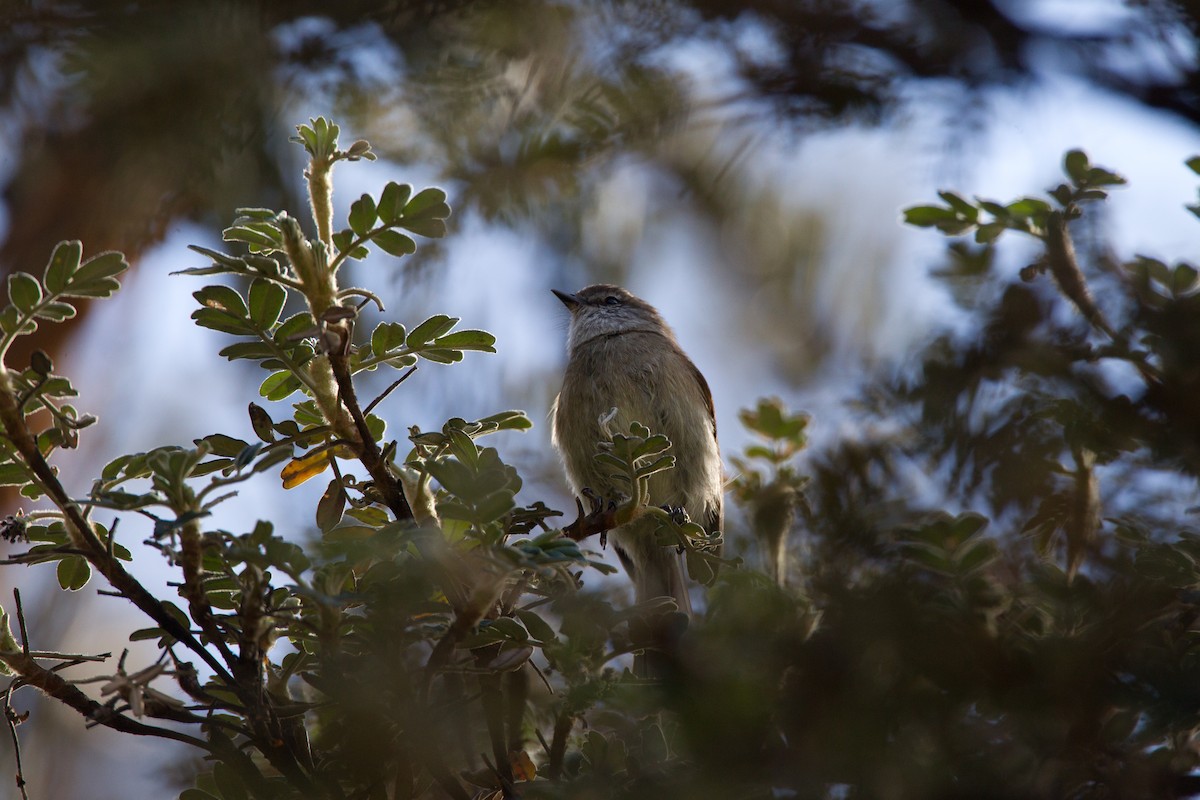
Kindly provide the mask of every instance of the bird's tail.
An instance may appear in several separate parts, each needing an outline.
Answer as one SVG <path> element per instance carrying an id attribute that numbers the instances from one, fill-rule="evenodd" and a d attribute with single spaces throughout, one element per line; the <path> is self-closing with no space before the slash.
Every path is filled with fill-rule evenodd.
<path id="1" fill-rule="evenodd" d="M 637 603 L 642 603 L 660 597 L 669 597 L 675 600 L 678 610 L 690 617 L 692 610 L 687 586 L 683 572 L 680 554 L 673 547 L 651 546 L 645 548 L 635 568 L 634 579 Z"/>
<path id="2" fill-rule="evenodd" d="M 635 657 L 634 670 L 638 676 L 661 679 L 669 675 L 677 658 L 681 637 L 687 626 L 692 611 L 680 555 L 673 547 L 655 545 L 653 533 L 631 536 L 628 531 L 616 538 L 616 550 L 634 583 L 636 600 L 640 604 L 665 596 L 675 600 L 676 610 L 648 610 L 629 624 L 632 642 L 643 651 Z"/>

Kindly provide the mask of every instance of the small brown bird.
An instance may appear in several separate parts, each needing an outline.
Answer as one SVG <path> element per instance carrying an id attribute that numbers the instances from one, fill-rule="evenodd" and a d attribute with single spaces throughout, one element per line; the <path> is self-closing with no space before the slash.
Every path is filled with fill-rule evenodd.
<path id="1" fill-rule="evenodd" d="M 580 493 L 585 487 L 613 500 L 621 492 L 594 459 L 598 442 L 607 438 L 601 431 L 601 420 L 615 408 L 618 412 L 607 424 L 612 432 L 626 432 L 634 420 L 670 438 L 676 467 L 649 477 L 650 503 L 684 508 L 690 519 L 712 533 L 723 527 L 722 472 L 711 392 L 703 376 L 679 346 L 670 328 L 652 306 L 616 285 L 592 285 L 575 294 L 553 291 L 571 312 L 567 364 L 563 384 L 553 408 L 553 442 L 562 455 L 573 490 Z M 681 611 L 690 614 L 690 604 L 677 549 L 656 544 L 654 519 L 637 520 L 612 532 L 613 547 L 633 582 L 638 603 L 661 596 L 673 597 Z"/>

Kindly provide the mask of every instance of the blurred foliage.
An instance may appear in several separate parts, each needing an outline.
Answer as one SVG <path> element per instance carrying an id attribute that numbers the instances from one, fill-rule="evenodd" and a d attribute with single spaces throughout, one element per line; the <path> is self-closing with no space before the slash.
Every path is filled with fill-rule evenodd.
<path id="1" fill-rule="evenodd" d="M 664 215 L 687 215 L 713 236 L 711 251 L 770 312 L 779 362 L 793 377 L 832 343 L 826 326 L 786 309 L 813 294 L 811 273 L 826 242 L 825 221 L 790 207 L 786 192 L 763 182 L 757 155 L 790 135 L 836 123 L 902 120 L 919 98 L 922 117 L 941 106 L 952 135 L 963 134 L 986 117 L 988 87 L 1036 82 L 1047 64 L 1146 105 L 1200 121 L 1194 52 L 1200 12 L 1191 0 L 1140 0 L 1079 24 L 1058 18 L 1055 3 L 982 0 L 731 2 L 724 0 L 519 0 L 428 3 L 411 0 L 357 0 L 337 4 L 187 0 L 170 4 L 100 0 L 86 3 L 14 1 L 0 6 L 0 108 L 12 166 L 2 189 L 9 222 L 0 250 L 0 273 L 37 263 L 58 240 L 80 239 L 95 249 L 120 248 L 133 262 L 183 217 L 220 230 L 238 207 L 302 208 L 303 194 L 281 132 L 295 116 L 334 113 L 394 162 L 416 164 L 451 187 L 461 208 L 531 233 L 562 258 L 547 260 L 553 272 L 583 267 L 593 279 L 625 284 L 642 229 Z M 52 329 L 18 348 L 59 354 L 67 327 Z M 436 243 L 405 262 L 411 276 L 438 258 Z M 621 236 L 601 232 L 620 208 Z"/>
<path id="2" fill-rule="evenodd" d="M 235 221 L 225 234 L 246 252 L 205 251 L 208 268 L 250 279 L 240 289 L 201 288 L 196 322 L 239 337 L 224 354 L 265 366 L 264 398 L 306 394 L 282 420 L 251 404 L 249 431 L 126 456 L 110 465 L 86 499 L 48 496 L 61 512 L 35 512 L 0 523 L 5 539 L 31 542 L 20 563 L 54 562 L 63 589 L 77 589 L 98 573 L 153 617 L 134 637 L 158 640 L 168 658 L 129 673 L 122 662 L 94 700 L 38 660 L 16 621 L 0 627 L 0 650 L 25 681 L 98 721 L 141 734 L 150 722 L 211 756 L 187 800 L 256 796 L 801 797 L 1175 797 L 1200 793 L 1195 777 L 1200 710 L 1195 644 L 1200 555 L 1193 519 L 1200 454 L 1197 268 L 1141 256 L 1124 263 L 1074 251 L 1071 228 L 1123 180 L 1074 151 L 1064 159 L 1064 181 L 1042 195 L 1000 202 L 950 193 L 907 212 L 908 222 L 975 239 L 951 244 L 941 275 L 980 325 L 978 336 L 939 338 L 908 380 L 866 387 L 856 434 L 816 453 L 804 453 L 806 418 L 768 400 L 742 416 L 759 440 L 738 458 L 734 492 L 769 570 L 723 570 L 662 684 L 641 684 L 619 669 L 637 613 L 589 589 L 598 566 L 578 544 L 554 535 L 555 510 L 515 502 L 521 476 L 479 437 L 530 423 L 516 411 L 391 438 L 363 403 L 361 427 L 336 409 L 350 399 L 318 366 L 343 354 L 350 374 L 443 363 L 494 343 L 444 315 L 353 332 L 353 304 L 373 299 L 370 289 L 338 289 L 323 307 L 281 318 L 280 292 L 298 291 L 301 235 L 271 209 L 305 204 L 277 129 L 297 98 L 322 94 L 387 156 L 435 164 L 463 201 L 492 218 L 540 223 L 561 243 L 573 241 L 591 184 L 624 153 L 649 158 L 691 190 L 699 209 L 718 215 L 739 200 L 678 154 L 672 137 L 696 110 L 687 77 L 667 67 L 672 47 L 704 40 L 732 56 L 743 82 L 724 103 L 769 99 L 746 113 L 798 121 L 885 115 L 908 81 L 953 79 L 968 87 L 1024 78 L 1035 47 L 1054 44 L 1091 80 L 1196 121 L 1196 62 L 1168 57 L 1165 71 L 1116 68 L 1143 45 L 1195 39 L 1199 10 L 1184 0 L 1131 3 L 1120 29 L 1079 34 L 1031 25 L 1007 2 L 524 3 L 181 3 L 8 4 L 4 9 L 0 88 L 19 162 L 4 194 L 13 221 L 0 258 L 9 265 L 52 259 L 42 277 L 13 275 L 0 323 L 9 351 L 7 396 L 37 433 L 31 446 L 9 428 L 0 480 L 36 495 L 55 485 L 54 473 L 32 468 L 91 424 L 47 355 L 18 350 L 31 326 L 65 319 L 81 308 L 73 298 L 107 295 L 125 260 L 108 253 L 86 262 L 73 238 L 137 253 L 176 215 Z M 322 251 L 326 268 L 373 248 L 408 260 L 419 238 L 444 232 L 446 194 L 395 183 L 360 199 Z M 314 514 L 321 542 L 303 549 L 262 521 L 235 532 L 205 529 L 206 508 L 238 482 L 282 465 L 293 482 L 334 473 Z M 155 544 L 183 573 L 180 603 L 139 595 L 123 570 L 119 525 L 75 524 L 62 508 L 149 518 Z M 994 253 L 1012 235 L 1030 236 L 1043 254 L 1015 280 L 996 272 Z M 337 466 L 369 443 L 405 492 Z M 303 143 L 311 156 L 352 160 L 368 151 L 338 151 L 313 124 Z"/>
<path id="3" fill-rule="evenodd" d="M 353 203 L 346 228 L 335 231 L 327 189 L 333 164 L 372 157 L 366 141 L 340 150 L 337 126 L 320 119 L 299 128 L 318 238 L 310 240 L 288 214 L 244 208 L 226 234 L 236 253 L 199 249 L 211 262 L 188 273 L 249 277 L 243 291 L 215 284 L 197 291 L 196 323 L 237 337 L 224 355 L 258 362 L 269 374 L 258 393 L 269 400 L 301 396 L 284 420 L 251 403 L 252 441 L 225 434 L 115 459 L 82 501 L 67 497 L 46 459 L 96 421 L 66 402 L 74 393 L 43 354 L 25 370 L 0 369 L 0 416 L 6 435 L 0 479 L 49 505 L 0 524 L 7 541 L 32 545 L 8 564 L 54 563 L 63 590 L 78 590 L 96 573 L 154 622 L 130 636 L 158 642 L 160 660 L 128 671 L 124 655 L 92 698 L 68 669 L 104 656 L 30 651 L 23 616 L 0 619 L 0 660 L 13 675 L 5 715 L 15 733 L 14 689 L 32 685 L 101 726 L 188 743 L 208 759 L 181 800 L 290 797 L 619 798 L 837 797 L 1164 798 L 1200 795 L 1200 660 L 1197 656 L 1200 535 L 1187 526 L 1200 474 L 1199 272 L 1141 256 L 1121 265 L 1079 258 L 1071 230 L 1124 179 L 1074 150 L 1064 157 L 1065 181 L 1041 196 L 1004 203 L 941 192 L 943 204 L 907 209 L 909 222 L 978 240 L 949 247 L 944 275 L 983 325 L 971 337 L 936 340 L 910 379 L 863 388 L 859 434 L 808 455 L 808 417 L 768 398 L 740 415 L 756 439 L 735 459 L 733 490 L 767 570 L 732 564 L 713 579 L 704 609 L 665 653 L 661 680 L 643 681 L 624 668 L 645 616 L 673 612 L 669 601 L 624 608 L 591 585 L 608 568 L 581 547 L 543 503 L 517 505 L 521 476 L 483 436 L 532 424 L 515 410 L 407 433 L 407 455 L 355 394 L 353 376 L 367 370 L 397 370 L 396 391 L 423 360 L 453 364 L 468 350 L 491 351 L 492 337 L 438 314 L 410 328 L 393 321 L 356 336 L 356 305 L 374 300 L 370 289 L 339 286 L 337 267 L 371 246 L 407 258 L 419 237 L 444 235 L 450 210 L 444 192 L 394 183 Z M 60 244 L 41 277 L 20 273 L 9 278 L 9 305 L 0 311 L 1 351 L 39 325 L 68 318 L 78 299 L 110 295 L 126 262 L 114 252 L 84 260 L 78 243 Z M 207 512 L 237 484 L 281 465 L 285 487 L 329 471 L 333 475 L 313 514 L 321 537 L 307 547 L 283 538 L 267 520 L 247 521 L 245 533 L 206 528 Z M 633 498 L 599 516 L 661 515 L 672 543 L 701 552 L 712 543 L 643 497 L 646 475 L 674 467 L 667 440 L 638 425 L 598 446 L 597 459 L 628 478 Z M 153 596 L 125 572 L 117 521 L 132 513 L 154 521 L 150 540 L 179 571 L 179 603 Z M 986 250 L 1015 233 L 1036 239 L 1044 255 L 1017 276 L 998 275 Z M 283 319 L 286 294 L 302 296 L 308 309 Z"/>
<path id="4" fill-rule="evenodd" d="M 1198 122 L 1198 63 L 1177 52 L 1180 42 L 1196 42 L 1200 9 L 1186 0 L 1125 3 L 1124 17 L 1083 31 L 1034 21 L 1038 9 L 999 0 L 906 0 L 900 3 L 649 0 L 622 3 L 533 0 L 440 3 L 364 0 L 336 4 L 191 0 L 170 4 L 97 0 L 88 4 L 8 2 L 0 12 L 0 107 L 5 108 L 8 146 L 21 154 L 3 197 L 13 221 L 0 254 L 4 264 L 35 263 L 58 239 L 81 238 L 95 248 L 118 247 L 134 254 L 160 237 L 171 216 L 186 215 L 216 224 L 238 205 L 296 206 L 300 197 L 279 131 L 299 100 L 320 99 L 373 141 L 382 156 L 428 164 L 461 184 L 460 200 L 494 217 L 537 222 L 560 244 L 577 240 L 558 229 L 577 225 L 590 187 L 622 153 L 650 159 L 694 191 L 700 206 L 725 204 L 711 179 L 729 167 L 722 157 L 706 167 L 681 158 L 671 134 L 710 103 L 769 121 L 777 115 L 794 122 L 882 117 L 912 82 L 951 80 L 967 88 L 1028 78 L 1037 51 L 1052 47 L 1062 54 L 1065 65 L 1101 85 Z M 696 93 L 698 77 L 672 65 L 672 55 L 701 43 L 733 64 L 731 85 Z"/>

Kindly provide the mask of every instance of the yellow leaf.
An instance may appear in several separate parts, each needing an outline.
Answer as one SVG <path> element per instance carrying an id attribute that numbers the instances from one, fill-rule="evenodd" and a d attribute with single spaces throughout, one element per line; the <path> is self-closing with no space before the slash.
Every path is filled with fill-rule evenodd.
<path id="1" fill-rule="evenodd" d="M 294 459 L 286 464 L 281 471 L 281 476 L 284 489 L 291 489 L 303 483 L 311 478 L 324 472 L 329 466 L 327 450 L 321 449 L 316 452 Z"/>
<path id="2" fill-rule="evenodd" d="M 519 781 L 531 781 L 536 777 L 537 771 L 536 767 L 527 752 L 523 750 L 516 750 L 509 753 L 510 763 L 514 780 Z"/>

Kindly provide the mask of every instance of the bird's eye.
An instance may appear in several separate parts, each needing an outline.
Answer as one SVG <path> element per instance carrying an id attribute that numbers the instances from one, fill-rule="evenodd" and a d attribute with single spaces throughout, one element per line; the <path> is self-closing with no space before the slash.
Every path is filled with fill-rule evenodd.
<path id="1" fill-rule="evenodd" d="M 619 297 L 615 296 L 609 296 L 605 298 L 604 303 L 609 306 L 613 306 L 620 305 L 621 301 Z"/>

